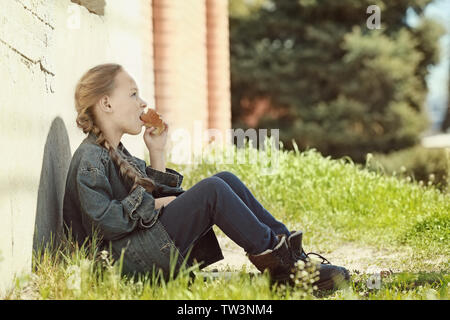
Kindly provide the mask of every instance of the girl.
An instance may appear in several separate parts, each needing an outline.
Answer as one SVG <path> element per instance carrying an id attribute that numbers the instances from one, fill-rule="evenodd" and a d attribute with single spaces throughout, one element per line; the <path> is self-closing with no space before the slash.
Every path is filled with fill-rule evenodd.
<path id="1" fill-rule="evenodd" d="M 202 180 L 186 191 L 181 188 L 183 176 L 174 170 L 165 167 L 165 149 L 168 131 L 167 123 L 162 134 L 158 136 L 152 135 L 154 128 L 146 128 L 143 138 L 150 155 L 151 166 L 146 166 L 145 161 L 132 156 L 120 141 L 124 134 L 139 135 L 144 123 L 139 119 L 147 104 L 141 99 L 135 80 L 118 64 L 103 64 L 88 70 L 77 83 L 75 93 L 75 103 L 77 114 L 76 124 L 88 135 L 76 150 L 71 161 L 66 182 L 63 211 L 66 228 L 80 245 L 92 236 L 93 230 L 98 230 L 104 245 L 109 245 L 116 260 L 123 253 L 123 271 L 128 274 L 149 272 L 161 270 L 166 279 L 169 274 L 171 258 L 175 259 L 176 271 L 184 260 L 190 265 L 197 261 L 202 268 L 224 258 L 212 228 L 215 224 L 229 237 L 245 250 L 250 260 L 261 272 L 268 268 L 272 280 L 288 282 L 298 260 L 307 261 L 309 257 L 303 251 L 301 244 L 302 232 L 290 232 L 284 224 L 276 220 L 254 197 L 240 179 L 230 172 L 221 172 Z M 340 282 L 349 278 L 346 268 L 331 265 L 324 258 L 325 263 L 317 264 L 319 279 L 315 284 L 321 289 L 330 289 Z"/>

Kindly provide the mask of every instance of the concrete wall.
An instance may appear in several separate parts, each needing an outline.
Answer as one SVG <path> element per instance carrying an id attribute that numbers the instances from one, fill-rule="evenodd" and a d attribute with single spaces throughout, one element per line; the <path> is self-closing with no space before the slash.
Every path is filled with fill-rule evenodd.
<path id="1" fill-rule="evenodd" d="M 194 140 L 200 133 L 194 125 L 201 124 L 201 129 L 214 128 L 223 130 L 231 128 L 231 112 L 229 82 L 228 15 L 227 0 L 56 0 L 3 0 L 0 12 L 0 127 L 2 156 L 0 160 L 0 297 L 15 274 L 30 271 L 32 248 L 49 237 L 50 232 L 57 233 L 61 225 L 62 201 L 65 176 L 71 156 L 85 136 L 75 123 L 76 115 L 73 98 L 76 83 L 83 73 L 93 66 L 107 62 L 118 62 L 134 77 L 146 102 L 161 113 L 170 126 L 172 133 L 181 128 L 186 130 Z M 144 158 L 146 151 L 141 136 L 124 136 L 122 141 L 132 154 Z M 192 151 L 201 147 L 207 141 L 192 141 Z M 169 139 L 168 161 L 172 152 L 173 139 Z"/>
<path id="2" fill-rule="evenodd" d="M 102 15 L 91 12 L 84 7 L 67 0 L 50 1 L 42 0 L 4 0 L 0 12 L 0 134 L 1 138 L 0 203 L 0 295 L 8 285 L 14 274 L 30 270 L 33 241 L 35 226 L 49 230 L 61 222 L 55 218 L 53 224 L 45 223 L 44 219 L 49 215 L 60 215 L 62 195 L 61 188 L 64 183 L 66 169 L 71 155 L 85 136 L 76 126 L 73 96 L 75 83 L 87 69 L 100 63 L 115 62 L 122 64 L 134 78 L 149 105 L 154 105 L 152 30 L 151 3 L 144 0 L 107 0 L 99 7 L 104 10 Z M 126 136 L 122 141 L 135 156 L 144 157 L 144 146 L 141 136 Z"/>

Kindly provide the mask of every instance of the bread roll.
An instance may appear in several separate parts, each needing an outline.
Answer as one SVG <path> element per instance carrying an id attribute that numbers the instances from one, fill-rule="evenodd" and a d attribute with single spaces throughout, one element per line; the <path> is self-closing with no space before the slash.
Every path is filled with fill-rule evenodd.
<path id="1" fill-rule="evenodd" d="M 152 132 L 152 134 L 159 135 L 164 131 L 165 127 L 164 123 L 157 112 L 153 109 L 149 108 L 147 112 L 147 113 L 142 114 L 140 118 L 144 123 L 145 127 L 153 127 L 157 128 Z"/>

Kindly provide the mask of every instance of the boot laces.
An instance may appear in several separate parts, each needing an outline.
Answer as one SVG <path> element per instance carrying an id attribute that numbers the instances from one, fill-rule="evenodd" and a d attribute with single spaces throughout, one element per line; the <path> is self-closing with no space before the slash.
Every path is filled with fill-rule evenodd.
<path id="1" fill-rule="evenodd" d="M 331 264 L 329 260 L 328 260 L 324 257 L 321 255 L 317 253 L 311 252 L 307 253 L 306 254 L 304 250 L 301 252 L 303 253 L 307 256 L 305 257 L 309 257 L 309 255 L 314 255 L 318 257 L 323 260 L 322 261 L 321 264 Z"/>

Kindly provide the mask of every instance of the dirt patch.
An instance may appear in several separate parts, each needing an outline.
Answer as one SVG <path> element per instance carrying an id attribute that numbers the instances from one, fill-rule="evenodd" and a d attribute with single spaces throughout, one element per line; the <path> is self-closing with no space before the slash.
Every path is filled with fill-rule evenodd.
<path id="1" fill-rule="evenodd" d="M 413 253 L 411 249 L 404 249 L 401 251 L 394 251 L 389 249 L 360 246 L 353 243 L 347 243 L 340 246 L 332 252 L 326 254 L 327 259 L 334 264 L 344 266 L 352 272 L 361 273 L 378 273 L 384 271 L 403 272 L 401 262 L 411 258 Z"/>
<path id="2" fill-rule="evenodd" d="M 352 273 L 362 273 L 369 274 L 378 273 L 382 271 L 391 271 L 395 273 L 405 271 L 409 271 L 405 266 L 405 261 L 411 261 L 413 258 L 413 250 L 410 248 L 392 249 L 363 246 L 353 243 L 346 243 L 338 246 L 331 252 L 317 252 L 327 258 L 332 264 L 344 266 Z M 240 270 L 244 267 L 250 272 L 258 272 L 245 255 L 245 251 L 230 239 L 226 237 L 219 236 L 218 240 L 223 252 L 224 259 L 205 268 L 205 270 L 234 271 Z"/>
<path id="3" fill-rule="evenodd" d="M 220 271 L 236 271 L 240 270 L 245 266 L 246 270 L 250 272 L 259 272 L 248 259 L 244 250 L 240 247 L 228 237 L 224 237 L 218 236 L 217 238 L 223 254 L 224 255 L 224 259 L 213 264 L 205 268 L 205 271 L 216 269 Z"/>

